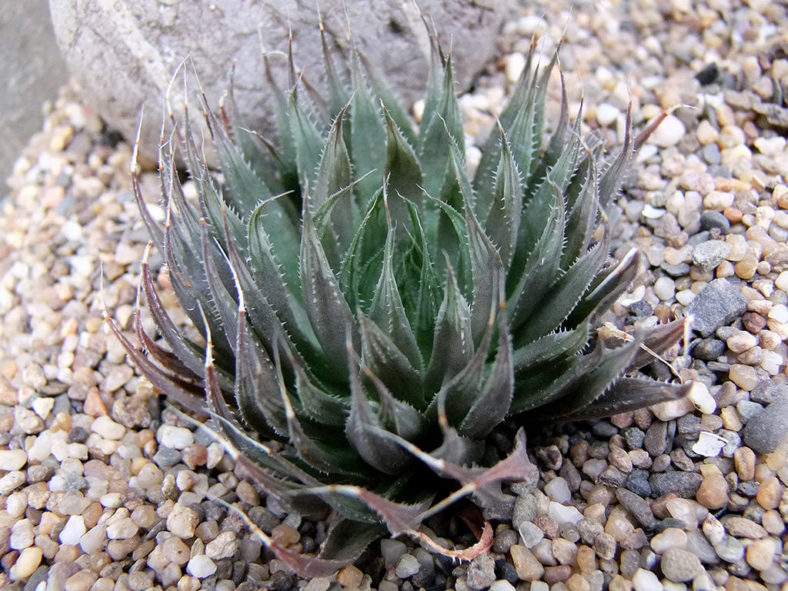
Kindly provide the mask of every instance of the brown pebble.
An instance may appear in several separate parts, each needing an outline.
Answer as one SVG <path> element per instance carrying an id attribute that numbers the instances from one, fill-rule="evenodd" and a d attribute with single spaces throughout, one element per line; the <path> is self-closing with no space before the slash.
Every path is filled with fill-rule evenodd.
<path id="1" fill-rule="evenodd" d="M 783 485 L 779 481 L 774 475 L 762 480 L 758 491 L 756 495 L 756 499 L 759 505 L 765 509 L 776 509 L 779 505 L 784 489 Z"/>
<path id="2" fill-rule="evenodd" d="M 609 591 L 631 591 L 633 587 L 632 582 L 619 574 L 616 574 L 611 580 L 609 586 Z"/>
<path id="3" fill-rule="evenodd" d="M 272 539 L 278 544 L 282 545 L 284 547 L 289 547 L 299 542 L 300 538 L 300 534 L 298 530 L 287 524 L 281 523 L 273 528 L 271 534 Z"/>
<path id="4" fill-rule="evenodd" d="M 746 312 L 742 317 L 742 322 L 747 331 L 753 334 L 757 334 L 766 327 L 767 321 L 762 315 L 754 312 Z"/>
<path id="5" fill-rule="evenodd" d="M 703 506 L 709 509 L 719 509 L 727 505 L 729 498 L 728 484 L 724 477 L 719 472 L 705 476 L 696 494 L 696 500 Z"/>
<path id="6" fill-rule="evenodd" d="M 102 416 L 107 416 L 108 412 L 105 404 L 100 395 L 99 390 L 95 385 L 89 389 L 84 405 L 84 410 L 85 414 L 95 417 Z"/>
<path id="7" fill-rule="evenodd" d="M 361 585 L 363 577 L 363 572 L 353 565 L 349 565 L 341 569 L 337 574 L 337 582 L 347 589 L 356 589 Z"/>
<path id="8" fill-rule="evenodd" d="M 591 587 L 588 581 L 580 573 L 572 574 L 566 582 L 566 585 L 569 591 L 590 591 Z"/>
<path id="9" fill-rule="evenodd" d="M 519 544 L 516 544 L 510 547 L 510 553 L 514 567 L 519 578 L 523 581 L 533 581 L 540 580 L 544 573 L 544 567 L 537 559 L 529 549 Z"/>
<path id="10" fill-rule="evenodd" d="M 182 457 L 184 462 L 189 468 L 193 469 L 196 467 L 205 465 L 207 458 L 207 447 L 201 444 L 195 443 L 185 448 L 182 453 Z"/>
<path id="11" fill-rule="evenodd" d="M 572 569 L 570 565 L 559 565 L 557 566 L 546 566 L 544 570 L 543 582 L 553 585 L 552 584 L 560 582 L 564 582 L 568 580 L 572 573 Z"/>
<path id="12" fill-rule="evenodd" d="M 768 538 L 755 541 L 747 547 L 745 556 L 747 564 L 759 571 L 766 570 L 772 563 L 775 555 L 776 545 L 773 539 Z"/>
<path id="13" fill-rule="evenodd" d="M 258 494 L 250 483 L 246 481 L 240 481 L 236 487 L 235 491 L 241 501 L 254 506 L 260 504 L 260 499 Z"/>
<path id="14" fill-rule="evenodd" d="M 761 524 L 768 533 L 775 536 L 780 536 L 786 531 L 786 524 L 779 512 L 773 509 L 765 512 L 761 517 Z"/>
<path id="15" fill-rule="evenodd" d="M 579 545 L 577 549 L 577 556 L 576 561 L 578 566 L 582 572 L 591 572 L 597 568 L 597 564 L 595 552 L 591 547 L 584 545 Z"/>

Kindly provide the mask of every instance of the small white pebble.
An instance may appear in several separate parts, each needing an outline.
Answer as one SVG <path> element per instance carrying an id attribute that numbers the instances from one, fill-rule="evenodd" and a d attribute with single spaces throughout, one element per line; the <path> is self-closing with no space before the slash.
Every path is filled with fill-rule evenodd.
<path id="1" fill-rule="evenodd" d="M 651 219 L 658 219 L 662 217 L 665 213 L 664 209 L 654 207 L 646 203 L 642 211 L 642 215 L 646 218 Z"/>
<path id="2" fill-rule="evenodd" d="M 112 440 L 120 440 L 126 432 L 126 428 L 113 420 L 108 416 L 103 415 L 96 418 L 91 425 L 91 430 L 105 439 Z"/>
<path id="3" fill-rule="evenodd" d="M 54 398 L 48 397 L 38 397 L 32 402 L 32 406 L 34 411 L 40 418 L 46 420 L 54 406 Z"/>
<path id="4" fill-rule="evenodd" d="M 694 300 L 697 295 L 691 289 L 679 290 L 681 291 L 676 292 L 675 297 L 676 299 L 681 305 L 686 306 Z"/>
<path id="5" fill-rule="evenodd" d="M 774 283 L 777 288 L 785 292 L 788 292 L 788 271 L 784 271 L 779 274 Z"/>
<path id="6" fill-rule="evenodd" d="M 71 515 L 65 525 L 59 536 L 60 542 L 65 545 L 76 545 L 79 543 L 80 539 L 87 531 L 82 515 Z"/>
<path id="7" fill-rule="evenodd" d="M 198 554 L 190 559 L 186 568 L 187 573 L 195 577 L 200 579 L 209 577 L 216 572 L 217 567 L 213 560 L 203 554 Z"/>
<path id="8" fill-rule="evenodd" d="M 678 118 L 673 115 L 668 115 L 660 124 L 650 137 L 648 142 L 659 147 L 669 147 L 678 143 L 686 133 L 686 129 L 683 123 Z"/>
<path id="9" fill-rule="evenodd" d="M 505 71 L 507 79 L 510 83 L 515 83 L 519 78 L 526 64 L 526 58 L 522 53 L 514 52 L 506 57 L 505 67 Z"/>
<path id="10" fill-rule="evenodd" d="M 16 449 L 18 450 L 0 450 L 0 470 L 8 472 L 19 470 L 27 463 L 27 456 L 24 450 Z"/>
<path id="11" fill-rule="evenodd" d="M 554 501 L 550 501 L 548 508 L 548 516 L 556 521 L 560 524 L 567 523 L 576 524 L 580 522 L 584 517 L 576 507 L 563 505 Z"/>
<path id="12" fill-rule="evenodd" d="M 675 283 L 673 279 L 666 276 L 658 278 L 654 285 L 654 294 L 663 301 L 668 301 L 672 300 L 675 294 Z"/>
<path id="13" fill-rule="evenodd" d="M 181 450 L 193 444 L 194 439 L 191 431 L 185 428 L 165 424 L 160 426 L 157 432 L 157 440 L 163 445 L 177 450 Z"/>
<path id="14" fill-rule="evenodd" d="M 641 568 L 639 568 L 633 577 L 632 581 L 635 591 L 662 591 L 664 587 L 655 573 Z"/>
<path id="15" fill-rule="evenodd" d="M 596 111 L 596 118 L 599 124 L 605 127 L 613 124 L 621 114 L 620 110 L 608 103 L 603 103 L 598 104 Z"/>
<path id="16" fill-rule="evenodd" d="M 768 318 L 776 321 L 782 323 L 788 322 L 788 308 L 783 304 L 777 304 L 772 307 L 768 314 Z"/>
<path id="17" fill-rule="evenodd" d="M 715 399 L 711 395 L 706 385 L 699 381 L 694 381 L 688 394 L 688 398 L 692 401 L 696 408 L 704 414 L 713 414 L 716 410 L 717 407 Z"/>

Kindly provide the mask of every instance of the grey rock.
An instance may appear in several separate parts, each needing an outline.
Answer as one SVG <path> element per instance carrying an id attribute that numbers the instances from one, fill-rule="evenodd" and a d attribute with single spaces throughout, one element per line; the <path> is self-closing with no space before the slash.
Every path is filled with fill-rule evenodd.
<path id="1" fill-rule="evenodd" d="M 684 582 L 689 581 L 702 572 L 703 568 L 698 557 L 691 553 L 681 548 L 674 547 L 668 549 L 662 556 L 660 564 L 662 572 L 670 581 L 677 582 Z"/>
<path id="2" fill-rule="evenodd" d="M 322 82 L 322 54 L 316 5 L 289 1 L 218 0 L 209 3 L 174 0 L 165 3 L 153 0 L 125 3 L 78 3 L 71 0 L 50 0 L 56 37 L 72 73 L 79 82 L 87 100 L 100 110 L 101 115 L 127 138 L 134 138 L 142 105 L 145 112 L 142 130 L 142 153 L 156 155 L 163 110 L 162 101 L 183 59 L 192 59 L 210 105 L 215 106 L 228 87 L 230 67 L 235 59 L 235 99 L 247 128 L 269 130 L 273 110 L 269 108 L 272 92 L 263 72 L 260 46 L 269 55 L 279 83 L 286 83 L 289 68 L 283 53 L 287 50 L 289 29 L 293 30 L 296 65 L 316 87 Z M 419 8 L 436 23 L 444 40 L 453 39 L 452 49 L 456 59 L 459 87 L 465 87 L 494 54 L 498 30 L 517 2 L 513 0 L 500 0 L 492 10 L 477 3 L 424 0 L 419 3 L 376 0 L 369 2 L 343 2 L 327 0 L 319 4 L 329 44 L 345 56 L 349 50 L 348 30 L 352 30 L 352 42 L 382 72 L 407 104 L 418 98 L 426 81 L 422 75 L 429 50 L 429 37 L 418 13 Z M 173 85 L 172 104 L 178 109 L 183 100 L 181 83 Z"/>
<path id="3" fill-rule="evenodd" d="M 702 150 L 702 155 L 704 159 L 708 164 L 715 165 L 721 163 L 721 153 L 718 145 L 712 142 L 712 143 L 705 145 Z"/>
<path id="4" fill-rule="evenodd" d="M 624 488 L 618 488 L 615 493 L 618 500 L 635 518 L 641 526 L 651 529 L 656 525 L 656 519 L 648 502 L 640 496 L 633 492 Z"/>
<path id="5" fill-rule="evenodd" d="M 687 543 L 685 549 L 694 554 L 705 564 L 713 565 L 719 563 L 719 559 L 713 547 L 698 528 L 687 532 Z"/>
<path id="6" fill-rule="evenodd" d="M 638 469 L 631 472 L 628 477 L 625 485 L 627 489 L 642 497 L 650 497 L 652 493 L 651 485 L 649 483 L 649 471 Z"/>
<path id="7" fill-rule="evenodd" d="M 788 394 L 777 398 L 759 413 L 755 415 L 748 421 L 743 430 L 743 440 L 747 446 L 760 453 L 769 453 L 775 450 L 788 434 Z"/>
<path id="8" fill-rule="evenodd" d="M 160 467 L 165 469 L 173 466 L 181 460 L 181 452 L 166 446 L 161 445 L 153 457 L 154 462 Z"/>
<path id="9" fill-rule="evenodd" d="M 525 522 L 533 522 L 537 514 L 537 509 L 536 500 L 533 494 L 524 494 L 526 495 L 518 496 L 514 506 L 514 514 L 512 520 L 513 527 L 517 529 Z"/>
<path id="10" fill-rule="evenodd" d="M 720 543 L 715 545 L 714 548 L 718 556 L 725 562 L 732 563 L 742 559 L 744 555 L 744 546 L 739 540 L 731 536 L 726 536 Z"/>
<path id="11" fill-rule="evenodd" d="M 629 310 L 632 315 L 639 318 L 643 317 L 647 317 L 651 315 L 653 311 L 653 307 L 649 303 L 644 300 L 640 300 L 633 303 L 629 306 Z"/>
<path id="12" fill-rule="evenodd" d="M 715 211 L 706 211 L 701 216 L 701 227 L 705 230 L 718 229 L 723 234 L 727 234 L 730 229 L 730 221 L 721 212 Z"/>
<path id="13" fill-rule="evenodd" d="M 466 583 L 470 589 L 478 590 L 487 589 L 496 580 L 495 569 L 495 560 L 490 554 L 486 553 L 473 559 L 468 567 Z"/>
<path id="14" fill-rule="evenodd" d="M 695 495 L 703 479 L 699 473 L 691 472 L 675 472 L 658 473 L 650 475 L 649 482 L 654 496 L 659 497 L 672 492 L 682 498 L 693 498 Z"/>
<path id="15" fill-rule="evenodd" d="M 747 301 L 742 295 L 738 286 L 724 279 L 716 279 L 709 283 L 692 301 L 686 309 L 686 314 L 693 316 L 692 328 L 704 337 L 712 335 L 719 327 L 726 325 L 746 311 Z"/>
<path id="16" fill-rule="evenodd" d="M 772 402 L 777 398 L 788 396 L 788 386 L 782 381 L 778 381 L 782 378 L 776 377 L 760 381 L 752 391 L 750 395 L 750 400 L 763 404 L 768 404 Z"/>
<path id="17" fill-rule="evenodd" d="M 705 338 L 707 339 L 700 340 L 692 349 L 691 353 L 694 358 L 706 361 L 714 361 L 724 354 L 726 350 L 726 343 L 721 340 L 713 338 Z"/>
<path id="18" fill-rule="evenodd" d="M 688 274 L 691 268 L 688 263 L 680 263 L 675 265 L 664 262 L 660 264 L 660 268 L 672 277 L 682 277 Z"/>
<path id="19" fill-rule="evenodd" d="M 703 270 L 711 270 L 717 267 L 730 253 L 732 247 L 729 243 L 719 240 L 708 240 L 697 245 L 693 248 L 692 255 L 693 263 Z"/>
<path id="20" fill-rule="evenodd" d="M 36 569 L 25 584 L 23 591 L 35 591 L 40 583 L 46 582 L 48 575 L 49 567 L 45 565 L 41 565 Z"/>
<path id="21" fill-rule="evenodd" d="M 628 446 L 631 450 L 638 449 L 642 447 L 645 437 L 645 433 L 637 427 L 629 427 L 624 430 L 623 433 L 624 438 Z"/>
<path id="22" fill-rule="evenodd" d="M 3 140 L 0 144 L 0 179 L 4 179 L 10 174 L 14 162 L 30 136 L 41 128 L 43 117 L 41 106 L 45 100 L 55 100 L 58 88 L 67 82 L 68 78 L 63 59 L 53 37 L 50 17 L 46 0 L 29 0 L 25 2 L 5 2 L 0 17 L 0 53 L 3 57 L 0 67 L 0 77 L 4 85 L 4 92 L 0 93 L 0 126 L 3 130 Z"/>
<path id="23" fill-rule="evenodd" d="M 666 451 L 668 444 L 668 427 L 667 423 L 660 421 L 656 421 L 647 429 L 644 444 L 644 449 L 653 457 L 658 456 Z"/>
<path id="24" fill-rule="evenodd" d="M 743 423 L 747 423 L 751 419 L 763 411 L 763 405 L 750 400 L 740 400 L 736 405 L 736 409 Z"/>

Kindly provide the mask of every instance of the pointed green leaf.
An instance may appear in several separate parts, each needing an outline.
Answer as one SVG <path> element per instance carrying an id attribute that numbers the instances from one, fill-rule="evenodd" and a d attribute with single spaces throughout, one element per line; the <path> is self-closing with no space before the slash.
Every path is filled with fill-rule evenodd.
<path id="1" fill-rule="evenodd" d="M 588 342 L 589 334 L 588 324 L 582 324 L 574 329 L 547 334 L 517 349 L 512 353 L 515 376 L 532 372 L 532 368 L 556 362 L 573 356 L 580 352 Z"/>
<path id="2" fill-rule="evenodd" d="M 504 269 L 509 269 L 514 254 L 523 206 L 523 190 L 519 171 L 512 155 L 506 135 L 501 127 L 500 131 L 501 151 L 501 157 L 496 175 L 494 193 L 489 210 L 486 214 L 484 223 L 485 231 L 497 248 L 503 263 Z"/>
<path id="3" fill-rule="evenodd" d="M 378 107 L 369 91 L 365 78 L 357 59 L 353 60 L 352 69 L 354 93 L 351 99 L 351 147 L 356 177 L 361 179 L 357 187 L 357 191 L 361 198 L 362 206 L 368 201 L 382 185 L 384 179 L 383 175 L 386 158 L 386 130 Z"/>
<path id="4" fill-rule="evenodd" d="M 294 145 L 298 172 L 298 178 L 302 191 L 311 188 L 317 169 L 323 149 L 324 141 L 315 123 L 299 104 L 295 91 L 291 91 L 288 103 L 290 114 L 289 118 Z"/>
<path id="5" fill-rule="evenodd" d="M 569 315 L 585 292 L 603 264 L 607 255 L 607 242 L 598 244 L 581 257 L 573 266 L 551 286 L 549 296 L 541 304 L 518 335 L 524 344 L 558 328 Z"/>
<path id="6" fill-rule="evenodd" d="M 351 405 L 350 412 L 345 430 L 347 437 L 361 457 L 370 465 L 384 473 L 394 475 L 401 473 L 412 460 L 409 454 L 394 442 L 380 434 L 381 423 L 376 413 L 373 409 L 363 389 L 358 373 L 358 367 L 352 356 L 352 349 L 349 353 L 350 363 L 349 370 L 351 393 Z"/>
<path id="7" fill-rule="evenodd" d="M 304 304 L 310 322 L 328 360 L 338 367 L 347 367 L 346 340 L 348 334 L 352 335 L 355 331 L 353 316 L 340 289 L 338 280 L 329 264 L 319 240 L 310 214 L 305 210 L 301 249 L 301 287 Z"/>
<path id="8" fill-rule="evenodd" d="M 240 308 L 238 316 L 237 338 L 235 356 L 235 380 L 234 393 L 237 407 L 244 422 L 262 436 L 272 436 L 271 430 L 281 437 L 288 435 L 287 423 L 281 400 L 277 394 L 279 387 L 276 371 L 266 352 L 260 348 L 251 334 L 245 311 Z"/>
<path id="9" fill-rule="evenodd" d="M 447 139 L 451 140 L 463 156 L 463 163 L 465 150 L 464 135 L 460 113 L 454 89 L 453 68 L 450 59 L 445 66 L 440 101 L 437 106 L 437 110 L 428 122 L 422 121 L 422 127 L 423 133 L 419 135 L 420 141 L 419 154 L 424 175 L 424 189 L 430 195 L 439 195 L 444 181 L 447 169 L 450 165 L 450 153 L 448 148 Z M 427 113 L 425 106 L 425 118 Z"/>
<path id="10" fill-rule="evenodd" d="M 362 360 L 379 379 L 390 389 L 397 392 L 400 398 L 418 409 L 423 407 L 422 381 L 420 373 L 411 363 L 407 356 L 400 350 L 386 332 L 367 316 L 362 314 L 359 318 L 360 322 Z"/>
<path id="11" fill-rule="evenodd" d="M 441 387 L 447 379 L 453 376 L 467 364 L 473 355 L 473 340 L 471 326 L 471 313 L 470 308 L 459 289 L 451 264 L 447 261 L 447 277 L 444 292 L 444 297 L 435 322 L 434 339 L 430 361 L 425 376 L 426 391 L 434 391 Z"/>
<path id="12" fill-rule="evenodd" d="M 401 202 L 401 197 L 409 201 L 421 209 L 423 191 L 421 187 L 423 180 L 420 164 L 412 147 L 405 138 L 388 110 L 384 110 L 384 115 L 386 119 L 386 162 L 384 172 L 384 177 L 388 182 L 388 195 L 392 218 L 396 223 L 405 223 L 409 218 L 409 209 L 406 204 Z"/>
<path id="13" fill-rule="evenodd" d="M 375 290 L 375 294 L 368 315 L 391 339 L 397 348 L 406 356 L 413 367 L 420 371 L 423 363 L 416 339 L 405 311 L 394 274 L 394 228 L 389 224 L 386 241 L 381 272 Z"/>
<path id="14" fill-rule="evenodd" d="M 476 400 L 471 407 L 459 427 L 459 432 L 468 437 L 479 439 L 486 437 L 492 429 L 499 425 L 508 414 L 513 395 L 514 377 L 512 358 L 512 344 L 504 311 L 500 310 L 498 314 L 498 332 L 499 336 L 496 356 L 488 377 Z"/>

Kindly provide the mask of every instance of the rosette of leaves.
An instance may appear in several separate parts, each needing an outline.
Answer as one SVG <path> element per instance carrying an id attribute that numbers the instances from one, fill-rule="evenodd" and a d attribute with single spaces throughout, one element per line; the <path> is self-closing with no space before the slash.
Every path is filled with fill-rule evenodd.
<path id="1" fill-rule="evenodd" d="M 623 172 L 656 123 L 633 138 L 629 117 L 622 151 L 604 164 L 600 146 L 588 147 L 580 136 L 580 116 L 571 124 L 565 95 L 550 139 L 545 143 L 545 98 L 554 61 L 539 68 L 532 55 L 484 148 L 474 176 L 468 174 L 462 121 L 454 88 L 453 65 L 434 41 L 423 112 L 418 129 L 380 76 L 354 51 L 340 68 L 324 36 L 324 93 L 296 73 L 290 51 L 290 88 L 275 90 L 276 135 L 270 139 L 245 129 L 234 111 L 231 92 L 217 114 L 202 106 L 221 174 L 210 171 L 187 111 L 160 147 L 160 173 L 167 221 L 162 225 L 153 220 L 134 182 L 142 216 L 164 258 L 175 295 L 204 340 L 187 337 L 166 312 L 147 261 L 143 261 L 141 289 L 163 340 L 147 335 L 137 314 L 135 344 L 113 326 L 140 371 L 175 403 L 193 413 L 212 417 L 229 452 L 266 493 L 305 515 L 330 507 L 339 515 L 318 556 L 300 556 L 280 546 L 250 523 L 269 548 L 303 575 L 324 575 L 357 558 L 368 543 L 379 536 L 409 534 L 454 557 L 467 557 L 490 546 L 492 533 L 486 521 L 477 544 L 468 551 L 444 549 L 420 529 L 422 522 L 460 499 L 471 499 L 490 518 L 505 516 L 513 500 L 502 492 L 503 480 L 535 481 L 538 473 L 527 457 L 522 428 L 514 434 L 511 453 L 502 457 L 490 436 L 505 423 L 511 433 L 525 421 L 569 420 L 608 415 L 684 394 L 687 386 L 654 381 L 632 373 L 679 340 L 684 325 L 678 321 L 615 343 L 595 337 L 593 320 L 626 289 L 638 272 L 639 258 L 633 250 L 618 263 L 609 259 L 610 231 L 603 211 L 619 188 Z M 186 162 L 198 198 L 187 200 L 176 169 L 176 154 Z"/>

